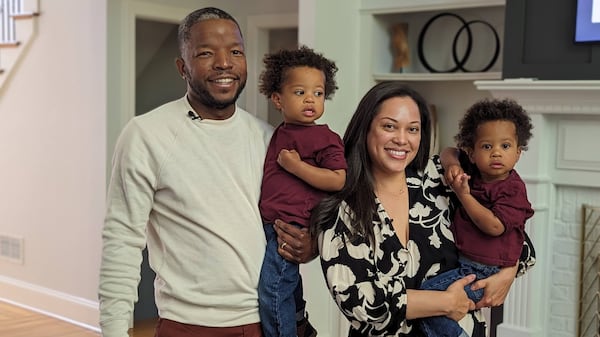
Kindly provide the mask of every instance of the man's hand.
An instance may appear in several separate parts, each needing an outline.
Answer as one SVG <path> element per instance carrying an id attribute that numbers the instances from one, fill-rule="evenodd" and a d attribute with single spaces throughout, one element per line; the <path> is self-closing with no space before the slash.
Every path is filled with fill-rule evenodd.
<path id="1" fill-rule="evenodd" d="M 300 228 L 277 219 L 275 221 L 274 228 L 278 236 L 278 253 L 284 258 L 289 261 L 297 263 L 305 263 L 310 261 L 318 255 L 318 249 L 316 240 L 313 240 L 307 228 Z"/>

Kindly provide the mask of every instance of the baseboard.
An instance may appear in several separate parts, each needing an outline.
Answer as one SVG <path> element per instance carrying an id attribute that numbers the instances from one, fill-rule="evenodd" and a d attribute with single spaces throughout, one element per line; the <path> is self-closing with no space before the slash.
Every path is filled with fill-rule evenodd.
<path id="1" fill-rule="evenodd" d="M 0 300 L 30 310 L 65 321 L 84 328 L 95 331 L 100 331 L 98 322 L 99 316 L 98 302 L 74 296 L 14 279 L 6 277 L 0 275 Z"/>
<path id="2" fill-rule="evenodd" d="M 544 337 L 539 329 L 526 328 L 508 324 L 501 323 L 501 324 L 497 326 L 497 337 Z"/>

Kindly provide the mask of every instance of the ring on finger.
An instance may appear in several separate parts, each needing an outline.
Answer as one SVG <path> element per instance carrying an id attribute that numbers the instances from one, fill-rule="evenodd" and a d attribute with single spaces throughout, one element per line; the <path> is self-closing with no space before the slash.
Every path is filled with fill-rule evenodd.
<path id="1" fill-rule="evenodd" d="M 280 246 L 280 249 L 284 249 L 284 248 L 287 244 L 288 243 L 284 241 Z"/>

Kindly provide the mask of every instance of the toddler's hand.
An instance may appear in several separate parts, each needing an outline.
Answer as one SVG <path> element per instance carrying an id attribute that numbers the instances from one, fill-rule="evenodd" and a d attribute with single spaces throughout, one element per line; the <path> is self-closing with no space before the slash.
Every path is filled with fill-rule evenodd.
<path id="1" fill-rule="evenodd" d="M 465 173 L 464 172 L 464 171 L 460 165 L 451 165 L 445 169 L 445 171 L 444 176 L 448 185 L 448 186 L 452 186 L 454 183 L 456 178 Z"/>
<path id="2" fill-rule="evenodd" d="M 450 185 L 453 191 L 457 194 L 470 194 L 470 188 L 468 182 L 470 178 L 470 176 L 463 172 L 463 173 L 455 177 L 452 184 Z"/>
<path id="3" fill-rule="evenodd" d="M 293 169 L 298 162 L 302 162 L 299 153 L 294 149 L 290 150 L 284 149 L 282 149 L 279 154 L 277 159 L 277 163 L 285 169 L 287 171 L 292 173 Z"/>

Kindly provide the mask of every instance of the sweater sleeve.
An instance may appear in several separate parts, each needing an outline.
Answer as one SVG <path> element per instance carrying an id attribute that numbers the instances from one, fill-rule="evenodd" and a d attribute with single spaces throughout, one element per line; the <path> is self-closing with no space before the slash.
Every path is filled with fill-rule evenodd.
<path id="1" fill-rule="evenodd" d="M 134 119 L 124 129 L 117 144 L 113 159 L 112 175 L 108 190 L 107 211 L 102 235 L 103 239 L 103 248 L 100 275 L 99 291 L 100 311 L 100 324 L 104 337 L 126 337 L 133 317 L 133 306 L 137 299 L 137 287 L 140 280 L 140 264 L 142 260 L 142 251 L 146 243 L 146 227 L 151 209 L 158 166 L 148 143 L 149 137 L 144 137 L 143 132 Z"/>

